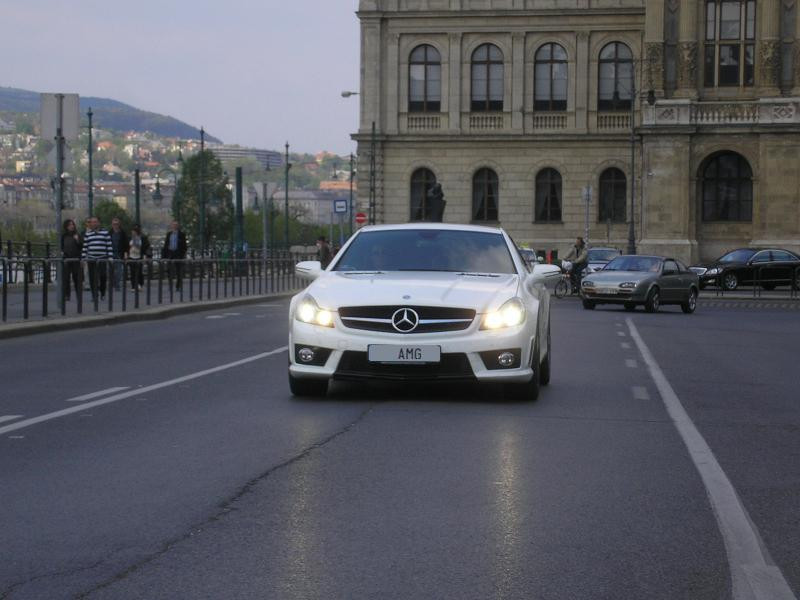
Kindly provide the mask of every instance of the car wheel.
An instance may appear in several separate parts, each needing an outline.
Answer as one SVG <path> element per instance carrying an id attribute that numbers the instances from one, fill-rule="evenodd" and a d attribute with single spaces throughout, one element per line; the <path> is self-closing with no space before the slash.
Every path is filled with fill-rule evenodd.
<path id="1" fill-rule="evenodd" d="M 539 381 L 540 385 L 545 386 L 549 384 L 551 376 L 551 357 L 552 353 L 551 348 L 551 341 L 550 326 L 548 323 L 547 344 L 547 353 L 543 361 L 541 361 L 539 371 Z"/>
<path id="2" fill-rule="evenodd" d="M 800 271 L 798 271 L 792 286 L 795 291 L 800 290 Z"/>
<path id="3" fill-rule="evenodd" d="M 292 395 L 303 397 L 321 397 L 327 395 L 328 379 L 306 378 L 297 378 L 289 373 L 289 384 Z"/>
<path id="4" fill-rule="evenodd" d="M 585 298 L 582 302 L 583 308 L 587 310 L 594 310 L 595 306 L 596 306 L 594 301 L 590 300 L 585 300 Z"/>
<path id="5" fill-rule="evenodd" d="M 722 285 L 723 289 L 727 291 L 731 291 L 735 290 L 738 286 L 739 282 L 737 274 L 730 272 L 732 273 L 724 273 L 722 280 Z"/>
<path id="6" fill-rule="evenodd" d="M 504 395 L 508 398 L 519 401 L 537 401 L 540 389 L 540 378 L 538 370 L 535 366 L 530 382 L 518 384 L 505 384 L 504 389 Z M 532 366 L 539 364 L 539 345 L 537 340 L 535 345 L 531 361 Z"/>
<path id="7" fill-rule="evenodd" d="M 635 311 L 636 307 L 637 306 L 633 303 L 627 302 L 624 305 L 624 309 L 629 312 L 631 312 Z"/>
<path id="8" fill-rule="evenodd" d="M 690 291 L 687 301 L 681 304 L 681 307 L 684 313 L 691 314 L 695 312 L 697 304 L 698 293 L 693 287 Z"/>
<path id="9" fill-rule="evenodd" d="M 554 295 L 560 299 L 566 296 L 568 291 L 568 286 L 566 282 L 562 278 L 556 285 L 554 289 Z"/>
<path id="10" fill-rule="evenodd" d="M 647 300 L 645 304 L 645 310 L 649 313 L 655 313 L 659 311 L 660 305 L 660 291 L 657 287 L 653 287 L 648 296 Z"/>

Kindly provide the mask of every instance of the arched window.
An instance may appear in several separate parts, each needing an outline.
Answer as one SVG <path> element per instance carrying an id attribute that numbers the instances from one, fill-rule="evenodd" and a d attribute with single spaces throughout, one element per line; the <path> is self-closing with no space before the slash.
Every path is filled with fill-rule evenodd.
<path id="1" fill-rule="evenodd" d="M 704 221 L 752 221 L 753 197 L 752 170 L 746 159 L 737 153 L 725 152 L 717 155 L 708 160 L 702 170 L 702 212 Z"/>
<path id="2" fill-rule="evenodd" d="M 567 107 L 567 85 L 568 77 L 567 54 L 563 47 L 555 43 L 549 43 L 543 45 L 536 53 L 535 57 L 534 80 L 534 110 L 541 111 L 564 111 Z"/>
<path id="3" fill-rule="evenodd" d="M 726 86 L 754 86 L 756 11 L 756 2 L 752 0 L 743 1 L 733 0 L 707 0 L 705 4 L 705 36 L 703 66 L 705 87 Z"/>
<path id="4" fill-rule="evenodd" d="M 498 204 L 499 182 L 497 174 L 493 170 L 486 168 L 481 168 L 473 175 L 473 221 L 498 221 Z"/>
<path id="5" fill-rule="evenodd" d="M 540 171 L 536 176 L 535 195 L 535 222 L 560 222 L 562 217 L 561 209 L 562 197 L 562 180 L 561 176 L 557 170 L 551 168 L 547 168 Z"/>
<path id="6" fill-rule="evenodd" d="M 598 110 L 605 111 L 619 111 L 630 110 L 633 90 L 633 61 L 631 52 L 627 45 L 619 42 L 612 42 L 603 47 L 600 53 L 599 62 L 599 79 Z"/>
<path id="7" fill-rule="evenodd" d="M 615 222 L 620 223 L 626 221 L 627 196 L 626 185 L 626 176 L 620 169 L 614 168 L 608 168 L 600 175 L 599 188 L 599 222 Z"/>
<path id="8" fill-rule="evenodd" d="M 471 69 L 471 110 L 475 112 L 484 111 L 502 111 L 504 94 L 504 72 L 503 55 L 500 49 L 492 44 L 483 44 L 473 51 Z"/>
<path id="9" fill-rule="evenodd" d="M 439 52 L 432 45 L 420 45 L 411 52 L 409 63 L 409 103 L 408 108 L 409 112 L 439 112 L 441 105 L 441 60 Z"/>
<path id="10" fill-rule="evenodd" d="M 430 219 L 430 211 L 428 205 L 428 194 L 433 186 L 436 182 L 436 177 L 433 172 L 426 168 L 420 168 L 413 172 L 411 179 L 410 221 L 424 221 Z"/>

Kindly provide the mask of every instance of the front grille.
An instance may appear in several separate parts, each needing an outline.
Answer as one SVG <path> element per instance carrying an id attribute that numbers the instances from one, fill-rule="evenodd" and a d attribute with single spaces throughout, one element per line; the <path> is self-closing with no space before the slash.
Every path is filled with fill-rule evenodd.
<path id="1" fill-rule="evenodd" d="M 452 353 L 442 354 L 440 363 L 432 364 L 385 364 L 368 362 L 367 352 L 345 351 L 343 354 L 334 377 L 338 379 L 383 379 L 403 381 L 466 380 L 474 380 L 474 374 L 466 354 L 462 353 Z"/>
<path id="2" fill-rule="evenodd" d="M 402 333 L 393 327 L 392 320 L 393 315 L 399 310 L 407 309 L 415 311 L 419 318 L 419 324 L 414 330 L 406 333 L 412 334 L 459 331 L 469 328 L 476 316 L 476 311 L 471 309 L 444 307 L 404 306 L 373 306 L 345 307 L 339 309 L 339 315 L 344 325 L 349 328 L 379 332 Z"/>

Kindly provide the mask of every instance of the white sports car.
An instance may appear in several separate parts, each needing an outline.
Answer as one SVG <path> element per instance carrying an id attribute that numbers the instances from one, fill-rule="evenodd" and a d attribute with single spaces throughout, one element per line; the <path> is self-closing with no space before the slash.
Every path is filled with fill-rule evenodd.
<path id="1" fill-rule="evenodd" d="M 465 381 L 504 383 L 512 396 L 536 400 L 541 385 L 549 383 L 551 366 L 550 337 L 550 296 L 544 284 L 547 279 L 559 276 L 559 268 L 551 265 L 527 265 L 512 239 L 501 229 L 466 225 L 413 224 L 365 227 L 352 237 L 323 272 L 318 261 L 301 262 L 295 267 L 298 275 L 314 281 L 290 303 L 289 352 L 289 380 L 292 394 L 303 396 L 325 395 L 330 380 Z"/>

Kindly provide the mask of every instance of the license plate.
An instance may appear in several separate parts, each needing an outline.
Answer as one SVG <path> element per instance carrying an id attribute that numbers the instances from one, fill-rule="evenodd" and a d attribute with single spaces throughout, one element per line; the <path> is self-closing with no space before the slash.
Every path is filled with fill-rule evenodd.
<path id="1" fill-rule="evenodd" d="M 617 290 L 614 288 L 598 288 L 596 292 L 598 294 L 609 295 L 616 294 Z"/>
<path id="2" fill-rule="evenodd" d="M 370 345 L 368 348 L 368 358 L 369 362 L 385 363 L 408 364 L 439 363 L 441 359 L 441 350 L 440 346 L 396 345 Z"/>

